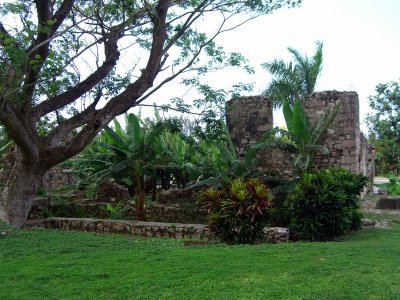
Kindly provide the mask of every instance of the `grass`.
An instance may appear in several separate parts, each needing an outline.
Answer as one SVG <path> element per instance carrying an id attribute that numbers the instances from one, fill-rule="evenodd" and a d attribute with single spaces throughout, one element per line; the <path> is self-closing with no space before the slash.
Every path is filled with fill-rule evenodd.
<path id="1" fill-rule="evenodd" d="M 383 211 L 378 212 L 374 212 L 362 211 L 363 218 L 366 218 L 379 221 L 385 220 L 392 221 L 396 221 L 400 222 L 400 210 L 399 213 L 393 213 L 387 212 L 387 213 Z M 395 210 L 391 210 L 392 212 Z"/>
<path id="2" fill-rule="evenodd" d="M 19 230 L 0 225 L 0 231 L 12 230 L 5 235 L 0 235 L 0 299 L 400 299 L 400 225 L 394 225 L 389 229 L 366 229 L 338 241 L 321 243 L 298 243 L 227 246 L 219 245 L 184 247 L 182 242 L 170 239 L 152 238 L 147 239 L 124 236 L 53 230 Z"/>

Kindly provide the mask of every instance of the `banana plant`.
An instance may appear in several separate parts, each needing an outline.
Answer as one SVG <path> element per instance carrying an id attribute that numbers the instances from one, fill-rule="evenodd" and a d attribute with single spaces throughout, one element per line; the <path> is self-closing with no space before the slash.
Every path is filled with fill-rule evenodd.
<path id="1" fill-rule="evenodd" d="M 199 164 L 202 174 L 200 181 L 190 186 L 198 186 L 206 185 L 210 186 L 219 186 L 227 184 L 233 179 L 239 178 L 244 179 L 258 175 L 259 171 L 257 167 L 259 162 L 256 151 L 257 149 L 247 148 L 242 158 L 237 152 L 230 137 L 226 124 L 221 121 L 222 129 L 224 127 L 226 139 L 224 142 L 220 141 L 214 144 L 207 144 L 208 147 L 201 159 Z"/>
<path id="2" fill-rule="evenodd" d="M 329 149 L 325 146 L 321 144 L 321 138 L 335 118 L 339 109 L 338 105 L 331 109 L 327 109 L 317 122 L 314 127 L 310 127 L 309 121 L 299 100 L 295 101 L 292 108 L 287 100 L 283 100 L 283 112 L 286 124 L 287 130 L 278 129 L 276 128 L 265 133 L 261 139 L 252 147 L 257 150 L 268 148 L 276 148 L 296 154 L 292 162 L 293 166 L 300 174 L 311 170 L 314 156 L 318 152 L 322 154 L 329 154 Z"/>
<path id="3" fill-rule="evenodd" d="M 195 181 L 199 178 L 200 174 L 195 157 L 195 154 L 190 144 L 185 141 L 180 134 L 176 133 L 165 132 L 161 139 L 161 143 L 158 144 L 161 148 L 159 151 L 163 153 L 164 161 L 164 168 L 172 174 L 177 184 L 178 188 L 185 188 L 190 181 Z"/>
<path id="4" fill-rule="evenodd" d="M 141 221 L 146 220 L 144 205 L 146 193 L 145 188 L 145 183 L 148 178 L 154 176 L 156 166 L 158 166 L 159 154 L 155 150 L 155 146 L 159 141 L 160 137 L 164 130 L 163 126 L 152 126 L 142 127 L 139 118 L 132 114 L 125 115 L 126 121 L 126 129 L 124 130 L 117 119 L 113 120 L 114 128 L 106 127 L 99 136 L 82 155 L 78 156 L 75 165 L 80 167 L 87 174 L 86 181 L 98 181 L 110 177 L 114 178 L 118 182 L 128 187 L 130 194 L 135 196 L 136 206 L 136 218 Z"/>

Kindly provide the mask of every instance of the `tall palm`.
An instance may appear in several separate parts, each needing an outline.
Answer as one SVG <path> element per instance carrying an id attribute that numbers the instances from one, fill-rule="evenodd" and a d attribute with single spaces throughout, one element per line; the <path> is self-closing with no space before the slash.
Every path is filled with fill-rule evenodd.
<path id="1" fill-rule="evenodd" d="M 298 50 L 289 47 L 288 50 L 293 56 L 293 62 L 287 63 L 281 59 L 262 64 L 263 68 L 271 73 L 275 77 L 270 84 L 267 89 L 263 94 L 271 99 L 275 107 L 278 108 L 282 106 L 283 99 L 287 99 L 292 106 L 296 100 L 307 101 L 314 91 L 318 77 L 322 69 L 323 55 L 322 51 L 323 47 L 323 43 L 317 40 L 316 45 L 316 50 L 314 54 L 311 58 L 301 55 Z"/>

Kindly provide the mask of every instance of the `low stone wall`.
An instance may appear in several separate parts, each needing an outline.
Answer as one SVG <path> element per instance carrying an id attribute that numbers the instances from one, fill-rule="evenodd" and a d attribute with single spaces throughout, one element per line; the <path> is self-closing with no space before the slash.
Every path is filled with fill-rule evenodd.
<path id="1" fill-rule="evenodd" d="M 146 237 L 167 237 L 177 239 L 186 239 L 198 241 L 216 241 L 217 239 L 212 233 L 206 225 L 198 224 L 167 223 L 145 222 L 140 222 L 115 220 L 68 218 L 47 218 L 49 219 L 29 220 L 24 227 L 31 228 L 49 228 L 69 230 L 78 230 L 105 233 L 127 234 Z M 269 227 L 264 230 L 266 240 L 273 243 L 282 242 L 287 242 L 289 239 L 289 230 L 285 228 L 275 227 Z"/>
<path id="2" fill-rule="evenodd" d="M 194 223 L 192 222 L 203 224 L 207 224 L 207 211 L 204 209 L 196 209 L 198 210 L 193 209 L 178 207 L 162 205 L 162 204 L 153 203 L 153 204 L 146 206 L 146 213 L 147 219 L 151 221 L 162 222 L 169 222 L 190 223 Z"/>
<path id="3" fill-rule="evenodd" d="M 378 201 L 376 205 L 376 209 L 391 209 L 389 210 L 396 209 L 400 209 L 400 196 L 390 196 L 386 197 L 383 197 Z"/>

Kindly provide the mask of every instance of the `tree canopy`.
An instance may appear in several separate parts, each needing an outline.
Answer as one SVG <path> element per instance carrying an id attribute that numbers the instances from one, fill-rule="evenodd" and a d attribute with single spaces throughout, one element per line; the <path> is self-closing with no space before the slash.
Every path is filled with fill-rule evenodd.
<path id="1" fill-rule="evenodd" d="M 19 226 L 24 222 L 31 204 L 32 197 L 42 176 L 46 170 L 78 153 L 116 116 L 139 104 L 168 82 L 190 71 L 200 76 L 210 71 L 230 65 L 244 67 L 244 59 L 239 53 L 227 53 L 218 45 L 216 39 L 219 35 L 236 27 L 257 16 L 270 13 L 279 8 L 297 6 L 301 0 L 229 0 L 193 0 L 189 1 L 171 0 L 101 0 L 13 0 L 0 5 L 0 122 L 17 147 L 17 160 L 0 200 L 0 219 Z M 40 125 L 54 122 L 42 131 Z"/>
<path id="2" fill-rule="evenodd" d="M 378 84 L 376 88 L 376 94 L 369 97 L 369 102 L 370 106 L 375 112 L 368 114 L 367 121 L 369 132 L 370 143 L 375 144 L 376 150 L 376 159 L 377 171 L 380 173 L 394 172 L 396 174 L 400 174 L 400 82 L 388 82 L 390 83 Z"/>

